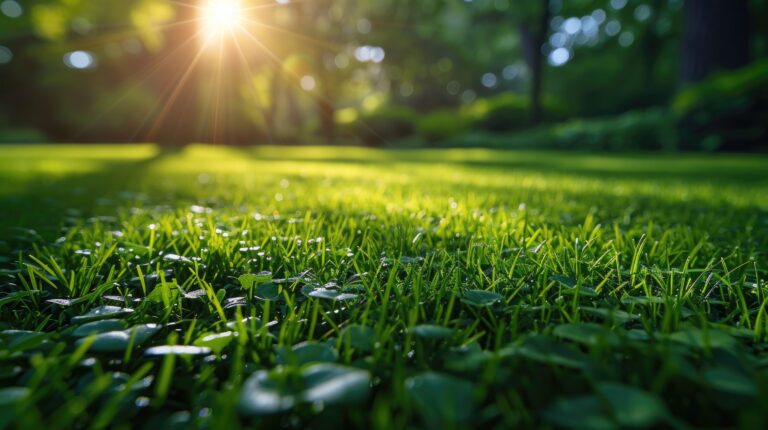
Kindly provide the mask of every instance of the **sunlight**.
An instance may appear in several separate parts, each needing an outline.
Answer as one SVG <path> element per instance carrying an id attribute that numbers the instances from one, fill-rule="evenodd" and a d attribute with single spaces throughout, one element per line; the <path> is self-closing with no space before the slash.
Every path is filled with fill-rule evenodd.
<path id="1" fill-rule="evenodd" d="M 201 10 L 201 17 L 203 28 L 203 32 L 207 41 L 208 40 L 221 37 L 226 34 L 240 27 L 244 11 L 242 6 L 240 0 L 207 0 Z"/>

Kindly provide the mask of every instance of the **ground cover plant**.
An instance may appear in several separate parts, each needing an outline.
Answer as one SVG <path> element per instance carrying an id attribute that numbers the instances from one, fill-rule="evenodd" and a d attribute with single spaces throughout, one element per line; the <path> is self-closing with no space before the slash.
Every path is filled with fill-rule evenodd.
<path id="1" fill-rule="evenodd" d="M 474 428 L 765 427 L 768 416 L 767 329 L 768 159 L 758 156 L 602 155 L 464 150 L 386 152 L 346 148 L 262 148 L 245 150 L 199 146 L 170 150 L 147 145 L 122 146 L 33 146 L 0 148 L 0 215 L 0 427 L 59 428 Z"/>

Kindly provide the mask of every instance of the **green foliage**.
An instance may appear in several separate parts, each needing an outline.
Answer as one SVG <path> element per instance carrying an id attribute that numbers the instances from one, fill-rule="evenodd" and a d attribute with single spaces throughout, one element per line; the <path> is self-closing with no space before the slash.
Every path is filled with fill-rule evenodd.
<path id="1" fill-rule="evenodd" d="M 458 111 L 451 109 L 437 109 L 419 117 L 416 125 L 416 129 L 420 137 L 431 143 L 442 141 L 452 136 L 460 135 L 469 129 L 469 121 Z"/>
<path id="2" fill-rule="evenodd" d="M 385 105 L 370 113 L 364 114 L 358 121 L 354 123 L 356 135 L 362 138 L 367 145 L 374 146 L 379 146 L 384 145 L 390 142 L 412 136 L 415 131 L 418 114 L 412 109 L 405 106 Z"/>
<path id="3" fill-rule="evenodd" d="M 746 150 L 765 149 L 768 136 L 768 61 L 762 61 L 736 71 L 720 73 L 707 80 L 682 90 L 673 103 L 674 111 L 679 119 L 679 126 L 684 147 L 690 149 L 716 150 L 724 148 Z"/>
<path id="4" fill-rule="evenodd" d="M 0 128 L 0 144 L 5 144 L 9 143 L 13 144 L 32 143 L 42 143 L 50 141 L 45 135 L 45 134 L 37 130 L 31 129 L 6 128 Z"/>
<path id="5" fill-rule="evenodd" d="M 327 407 L 359 403 L 365 401 L 369 390 L 370 374 L 366 371 L 330 363 L 320 363 L 305 368 L 293 375 L 290 369 L 277 369 L 270 372 L 262 371 L 257 372 L 244 383 L 240 403 L 240 409 L 244 414 L 253 416 L 274 414 L 287 410 L 300 403 L 317 404 Z"/>
<path id="6" fill-rule="evenodd" d="M 227 331 L 222 333 L 214 333 L 206 334 L 202 336 L 194 342 L 195 346 L 206 348 L 217 354 L 219 354 L 229 346 L 229 344 L 238 336 L 238 332 Z"/>
<path id="7" fill-rule="evenodd" d="M 473 121 L 473 128 L 476 129 L 494 132 L 505 132 L 519 130 L 524 128 L 530 126 L 530 105 L 528 99 L 518 94 L 508 93 L 490 98 L 477 100 L 462 110 L 464 114 L 470 116 Z"/>
<path id="8" fill-rule="evenodd" d="M 117 307 L 119 306 L 102 306 L 91 309 L 86 313 L 72 318 L 72 322 L 80 324 L 96 320 L 112 318 L 119 316 L 123 316 L 132 312 L 132 309 Z"/>
<path id="9" fill-rule="evenodd" d="M 462 292 L 461 301 L 471 306 L 482 307 L 490 306 L 500 302 L 504 297 L 494 292 L 481 290 L 470 290 L 463 293 Z"/>
<path id="10" fill-rule="evenodd" d="M 291 348 L 279 347 L 276 352 L 276 359 L 278 363 L 299 366 L 306 364 L 321 362 L 335 362 L 338 357 L 337 352 L 330 346 L 324 343 L 310 342 L 305 342 L 294 346 Z"/>
<path id="11" fill-rule="evenodd" d="M 463 426 L 469 425 L 474 409 L 474 386 L 470 383 L 455 377 L 434 372 L 426 372 L 405 380 L 405 388 L 427 428 L 436 429 L 452 428 L 458 425 Z"/>
<path id="12" fill-rule="evenodd" d="M 77 346 L 82 345 L 92 351 L 103 352 L 122 352 L 132 347 L 139 346 L 149 339 L 159 331 L 159 326 L 155 324 L 143 324 L 124 330 L 106 331 L 89 337 L 78 339 Z"/>
<path id="13" fill-rule="evenodd" d="M 675 98 L 673 105 L 678 115 L 684 115 L 697 108 L 716 106 L 723 102 L 727 104 L 736 99 L 754 96 L 758 93 L 764 92 L 768 83 L 768 61 L 761 61 L 750 66 L 736 71 L 722 72 L 705 81 L 686 88 Z"/>
<path id="14" fill-rule="evenodd" d="M 453 329 L 446 327 L 430 324 L 422 324 L 411 328 L 408 331 L 421 338 L 428 339 L 448 339 L 452 337 L 455 333 Z"/>
<path id="15" fill-rule="evenodd" d="M 629 112 L 612 117 L 574 120 L 544 126 L 513 134 L 500 134 L 490 135 L 482 133 L 473 133 L 448 139 L 443 143 L 447 146 L 482 146 L 515 149 L 555 149 L 595 151 L 637 151 L 670 150 L 678 149 L 678 136 L 674 116 L 666 109 L 656 108 L 647 110 Z"/>
<path id="16" fill-rule="evenodd" d="M 602 119 L 576 120 L 556 125 L 551 128 L 549 137 L 554 140 L 552 147 L 560 149 L 581 149 L 599 151 L 644 150 L 675 149 L 676 144 L 674 123 L 670 118 L 669 112 L 664 109 L 652 109 L 643 111 L 635 111 L 613 117 Z"/>
<path id="17" fill-rule="evenodd" d="M 467 132 L 501 134 L 530 128 L 531 50 L 544 61 L 542 100 L 545 124 L 571 119 L 603 117 L 667 104 L 677 91 L 682 2 L 655 0 L 615 9 L 608 0 L 556 2 L 467 1 L 459 0 L 412 2 L 380 0 L 350 4 L 345 0 L 320 0 L 309 2 L 278 2 L 266 7 L 247 7 L 240 28 L 232 33 L 236 42 L 201 49 L 196 8 L 171 0 L 126 0 L 115 3 L 79 0 L 43 0 L 22 4 L 22 16 L 0 20 L 3 62 L 0 66 L 0 81 L 10 83 L 0 96 L 0 142 L 40 142 L 45 136 L 65 141 L 212 141 L 246 145 L 261 140 L 299 142 L 311 137 L 310 133 L 336 134 L 350 142 L 379 146 L 391 143 L 414 145 L 418 138 L 430 144 L 452 139 Z M 742 103 L 748 88 L 758 88 L 767 71 L 758 67 L 737 98 L 728 87 L 705 91 L 707 108 L 689 114 L 693 89 L 679 96 L 685 116 L 683 140 L 687 149 L 711 149 L 737 142 L 737 149 L 762 148 L 764 111 L 761 107 L 748 125 L 732 124 L 733 117 L 752 115 L 754 103 Z M 77 50 L 86 50 L 97 61 L 82 70 L 65 66 L 64 56 Z M 569 62 L 555 67 L 546 59 L 556 42 L 569 50 Z M 757 59 L 765 50 L 765 25 L 755 18 L 754 42 Z M 551 18 L 542 46 L 531 47 L 531 33 L 541 28 L 543 18 Z M 361 47 L 383 48 L 383 61 L 356 57 Z M 583 20 L 583 29 L 567 37 L 561 24 L 569 18 Z M 765 16 L 765 1 L 751 1 L 754 17 Z M 219 52 L 226 68 L 223 78 L 214 64 Z M 298 85 L 304 77 L 313 84 L 306 88 Z M 175 129 L 172 124 L 195 124 Z M 491 73 L 491 84 L 481 79 Z M 654 146 L 669 147 L 666 141 Z M 594 145 L 614 147 L 616 143 Z"/>

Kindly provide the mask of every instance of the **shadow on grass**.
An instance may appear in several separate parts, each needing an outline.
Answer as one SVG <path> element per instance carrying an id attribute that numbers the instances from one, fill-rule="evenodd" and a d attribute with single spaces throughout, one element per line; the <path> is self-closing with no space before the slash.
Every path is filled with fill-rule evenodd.
<path id="1" fill-rule="evenodd" d="M 762 156 L 691 154 L 656 154 L 598 155 L 586 153 L 570 153 L 539 151 L 499 151 L 478 149 L 466 150 L 375 150 L 352 148 L 342 156 L 323 156 L 322 148 L 309 148 L 306 155 L 294 149 L 288 151 L 264 147 L 241 150 L 243 154 L 259 161 L 317 162 L 355 165 L 410 164 L 432 165 L 437 164 L 510 172 L 555 174 L 588 177 L 595 179 L 658 179 L 686 182 L 709 182 L 724 181 L 736 183 L 768 182 L 768 157 Z"/>
<path id="2" fill-rule="evenodd" d="M 180 153 L 184 148 L 171 148 L 159 148 L 155 154 L 147 158 L 135 159 L 112 159 L 101 161 L 97 168 L 85 173 L 72 173 L 54 177 L 48 176 L 40 176 L 25 181 L 23 188 L 0 194 L 0 205 L 3 209 L 0 213 L 0 240 L 29 239 L 32 235 L 51 240 L 61 233 L 60 228 L 62 223 L 68 217 L 73 217 L 83 213 L 87 213 L 97 205 L 100 199 L 111 199 L 122 190 L 130 190 L 143 176 L 147 175 L 152 165 L 166 158 Z M 13 177 L 3 179 L 12 183 Z"/>

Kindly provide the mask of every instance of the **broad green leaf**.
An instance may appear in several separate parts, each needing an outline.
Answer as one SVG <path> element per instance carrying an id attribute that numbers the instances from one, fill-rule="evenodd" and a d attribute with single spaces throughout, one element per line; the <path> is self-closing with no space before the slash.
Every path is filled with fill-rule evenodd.
<path id="1" fill-rule="evenodd" d="M 427 427 L 433 429 L 439 429 L 469 423 L 475 411 L 474 385 L 467 381 L 452 376 L 434 372 L 425 372 L 405 380 L 405 389 L 410 399 Z"/>
<path id="2" fill-rule="evenodd" d="M 143 355 L 150 356 L 180 355 L 206 355 L 211 353 L 211 349 L 204 347 L 185 345 L 164 345 L 148 348 Z"/>
<path id="3" fill-rule="evenodd" d="M 258 371 L 249 377 L 245 382 L 241 390 L 239 405 L 239 409 L 243 414 L 253 416 L 273 414 L 289 410 L 297 403 L 298 390 L 288 382 L 288 375 L 281 368 L 273 371 L 264 370 Z"/>
<path id="4" fill-rule="evenodd" d="M 603 404 L 596 396 L 581 396 L 580 397 L 566 398 L 557 401 L 544 412 L 544 418 L 550 423 L 563 428 L 582 430 L 582 429 L 599 430 L 605 430 L 616 429 L 615 425 L 604 409 Z"/>
<path id="5" fill-rule="evenodd" d="M 285 364 L 302 365 L 315 362 L 335 362 L 338 357 L 336 350 L 329 345 L 324 343 L 312 342 L 304 342 L 294 346 L 290 349 L 283 347 L 276 348 L 277 352 L 277 361 L 281 364 Z"/>
<path id="6" fill-rule="evenodd" d="M 596 316 L 608 322 L 618 324 L 624 324 L 628 322 L 640 319 L 640 316 L 635 314 L 631 314 L 625 311 L 618 309 L 595 308 L 587 307 L 582 307 L 579 311 L 583 313 Z"/>
<path id="7" fill-rule="evenodd" d="M 576 279 L 562 275 L 553 275 L 548 278 L 551 281 L 555 281 L 566 287 L 559 290 L 560 294 L 574 295 L 578 294 L 579 296 L 592 298 L 598 296 L 597 292 L 594 288 L 586 286 L 578 286 L 578 282 Z"/>
<path id="8" fill-rule="evenodd" d="M 669 335 L 669 339 L 695 348 L 703 349 L 720 348 L 729 349 L 736 348 L 738 343 L 734 337 L 723 331 L 712 329 L 707 330 L 693 328 L 676 332 Z"/>
<path id="9" fill-rule="evenodd" d="M 565 288 L 560 290 L 560 293 L 566 295 L 578 295 L 582 297 L 593 298 L 598 296 L 597 291 L 593 288 L 585 286 L 579 287 Z"/>
<path id="10" fill-rule="evenodd" d="M 238 279 L 242 287 L 246 289 L 251 289 L 258 285 L 271 282 L 272 280 L 272 273 L 260 273 L 258 274 L 247 274 L 241 275 Z"/>
<path id="11" fill-rule="evenodd" d="M 105 332 L 96 335 L 90 347 L 90 350 L 100 352 L 120 352 L 124 351 L 128 348 L 132 335 L 133 337 L 133 345 L 138 346 L 145 342 L 161 329 L 157 324 L 145 324 L 136 326 L 125 330 Z M 77 346 L 83 343 L 89 338 L 82 338 L 77 341 Z"/>
<path id="12" fill-rule="evenodd" d="M 115 306 L 102 306 L 90 310 L 83 315 L 72 317 L 72 324 L 80 324 L 97 320 L 114 318 L 126 315 L 133 312 L 133 309 L 123 308 Z"/>
<path id="13" fill-rule="evenodd" d="M 200 347 L 208 348 L 217 354 L 220 354 L 231 342 L 237 335 L 238 332 L 228 331 L 221 333 L 214 333 L 206 334 L 202 336 L 194 342 L 194 345 Z"/>
<path id="14" fill-rule="evenodd" d="M 370 351 L 373 349 L 376 337 L 376 333 L 374 329 L 367 326 L 357 324 L 353 324 L 345 327 L 342 331 L 341 337 L 344 343 L 348 342 L 354 348 L 363 351 Z"/>
<path id="15" fill-rule="evenodd" d="M 500 350 L 499 353 L 496 353 L 484 350 L 480 350 L 458 354 L 450 354 L 446 356 L 445 363 L 446 369 L 461 372 L 474 372 L 478 371 L 489 362 L 501 358 L 504 354 L 504 350 Z"/>
<path id="16" fill-rule="evenodd" d="M 648 334 L 645 330 L 639 329 L 631 329 L 626 331 L 627 339 L 635 341 L 645 342 L 651 340 L 652 336 Z"/>
<path id="17" fill-rule="evenodd" d="M 245 329 L 250 329 L 252 324 L 256 329 L 260 329 L 263 325 L 263 322 L 258 318 L 253 317 L 249 317 L 241 320 L 242 324 L 247 328 Z M 228 329 L 236 329 L 239 325 L 237 321 L 230 321 L 225 324 Z M 277 321 L 273 321 L 269 323 L 268 322 L 267 327 L 271 327 L 277 323 Z"/>
<path id="18" fill-rule="evenodd" d="M 330 289 L 322 288 L 317 288 L 310 291 L 307 295 L 310 297 L 329 300 L 338 301 L 355 300 L 359 295 L 348 293 L 343 293 L 339 291 Z"/>
<path id="19" fill-rule="evenodd" d="M 280 290 L 279 286 L 273 283 L 269 282 L 269 283 L 258 284 L 254 289 L 254 296 L 259 299 L 266 301 L 274 301 L 280 299 Z"/>
<path id="20" fill-rule="evenodd" d="M 584 368 L 587 364 L 587 357 L 581 353 L 549 337 L 537 335 L 529 338 L 524 341 L 523 345 L 514 349 L 516 354 L 532 360 L 547 364 L 575 368 Z"/>
<path id="21" fill-rule="evenodd" d="M 490 306 L 502 300 L 504 298 L 497 293 L 483 290 L 468 290 L 463 293 L 461 297 L 461 301 L 466 304 L 473 306 L 482 307 Z"/>
<path id="22" fill-rule="evenodd" d="M 172 283 L 161 283 L 154 288 L 147 296 L 147 300 L 153 303 L 164 303 L 166 300 L 170 303 L 175 303 L 178 298 L 180 294 L 179 288 L 176 284 Z"/>
<path id="23" fill-rule="evenodd" d="M 708 385 L 715 389 L 738 395 L 749 396 L 756 396 L 759 392 L 758 388 L 754 380 L 746 375 L 735 370 L 724 367 L 716 367 L 704 371 L 704 379 Z"/>
<path id="24" fill-rule="evenodd" d="M 50 303 L 58 305 L 63 307 L 67 307 L 83 302 L 87 300 L 87 298 L 80 298 L 78 299 L 49 299 L 45 302 Z"/>
<path id="25" fill-rule="evenodd" d="M 418 337 L 425 339 L 447 339 L 451 338 L 455 334 L 455 330 L 447 327 L 436 325 L 427 324 L 423 324 L 412 327 L 408 330 Z"/>
<path id="26" fill-rule="evenodd" d="M 615 345 L 619 340 L 615 333 L 598 324 L 590 323 L 570 323 L 568 324 L 562 324 L 558 326 L 553 330 L 553 334 L 557 337 L 567 339 L 579 343 L 590 346 L 601 344 Z"/>
<path id="27" fill-rule="evenodd" d="M 103 320 L 95 321 L 81 325 L 72 333 L 73 336 L 78 337 L 83 337 L 112 331 L 116 331 L 125 329 L 126 325 L 122 320 L 114 319 Z"/>
<path id="28" fill-rule="evenodd" d="M 339 405 L 362 402 L 366 399 L 370 390 L 371 374 L 365 370 L 329 363 L 319 363 L 306 368 L 301 372 L 304 383 L 304 390 L 301 397 L 303 401 L 310 403 L 320 402 L 326 405 Z"/>
<path id="29" fill-rule="evenodd" d="M 664 298 L 660 297 L 650 296 L 652 297 L 642 296 L 639 297 L 635 296 L 626 296 L 621 299 L 621 303 L 628 305 L 638 305 L 645 306 L 655 304 L 665 304 Z"/>
<path id="30" fill-rule="evenodd" d="M 16 330 L 5 330 L 0 332 L 0 338 L 11 352 L 20 352 L 36 348 L 44 344 L 48 340 L 48 336 L 46 333 L 30 331 Z"/>
<path id="31" fill-rule="evenodd" d="M 321 404 L 328 406 L 351 404 L 364 401 L 370 390 L 371 375 L 368 371 L 331 363 L 320 363 L 305 367 L 299 374 L 291 374 L 288 368 L 280 368 L 270 371 L 263 370 L 255 373 L 247 379 L 242 388 L 239 406 L 240 411 L 244 414 L 253 416 L 273 414 L 286 411 L 300 403 Z"/>
<path id="32" fill-rule="evenodd" d="M 165 261 L 181 263 L 186 264 L 192 264 L 193 262 L 192 258 L 170 253 L 172 254 L 167 254 L 163 255 L 163 260 Z"/>
<path id="33" fill-rule="evenodd" d="M 557 282 L 561 284 L 566 287 L 571 288 L 575 287 L 579 283 L 576 279 L 563 275 L 552 275 L 548 277 L 548 280 Z"/>
<path id="34" fill-rule="evenodd" d="M 0 406 L 8 406 L 21 401 L 28 397 L 30 393 L 29 389 L 25 387 L 5 387 L 0 389 Z"/>
<path id="35" fill-rule="evenodd" d="M 596 385 L 596 390 L 611 407 L 614 417 L 620 426 L 625 427 L 646 428 L 657 424 L 664 420 L 667 416 L 667 412 L 664 403 L 656 396 L 636 388 L 624 385 L 613 383 L 604 383 Z"/>

